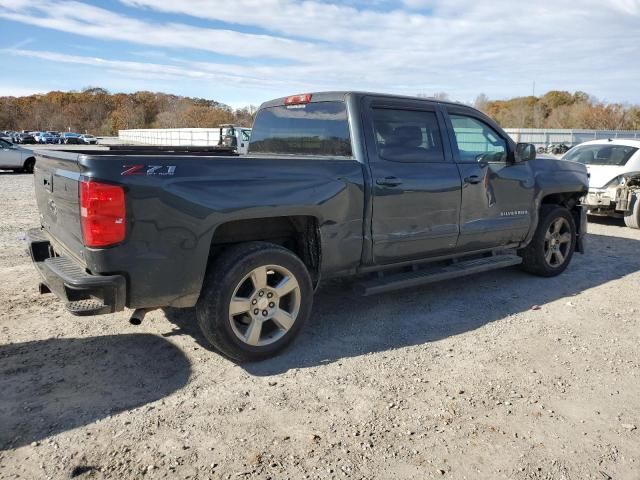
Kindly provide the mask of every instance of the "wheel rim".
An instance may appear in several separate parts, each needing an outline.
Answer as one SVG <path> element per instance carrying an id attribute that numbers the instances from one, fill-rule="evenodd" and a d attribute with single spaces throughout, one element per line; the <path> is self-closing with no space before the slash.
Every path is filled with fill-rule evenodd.
<path id="1" fill-rule="evenodd" d="M 549 227 L 545 235 L 545 242 L 544 247 L 545 259 L 548 264 L 553 267 L 558 267 L 562 265 L 566 262 L 571 245 L 572 240 L 571 229 L 569 223 L 565 218 L 561 217 L 553 221 Z"/>
<path id="2" fill-rule="evenodd" d="M 269 345 L 278 341 L 290 331 L 296 320 L 300 309 L 301 301 L 300 286 L 294 275 L 287 269 L 281 266 L 268 265 L 255 268 L 241 280 L 234 290 L 229 307 L 229 319 L 232 330 L 239 340 L 250 346 L 257 347 Z"/>

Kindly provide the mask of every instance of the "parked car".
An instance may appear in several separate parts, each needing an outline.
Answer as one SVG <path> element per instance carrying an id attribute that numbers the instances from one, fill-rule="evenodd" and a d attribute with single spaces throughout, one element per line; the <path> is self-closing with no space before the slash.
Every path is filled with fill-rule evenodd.
<path id="1" fill-rule="evenodd" d="M 79 144 L 83 143 L 81 139 L 81 135 L 77 133 L 69 132 L 65 132 L 60 135 L 60 139 L 59 140 L 61 144 Z"/>
<path id="2" fill-rule="evenodd" d="M 517 144 L 490 118 L 469 106 L 427 99 L 354 92 L 332 92 L 297 95 L 264 103 L 257 112 L 247 155 L 239 162 L 236 155 L 210 147 L 199 151 L 193 147 L 125 147 L 79 155 L 63 151 L 38 151 L 35 184 L 41 227 L 28 232 L 29 249 L 43 284 L 41 291 L 54 291 L 76 315 L 94 315 L 135 308 L 131 323 L 139 324 L 147 310 L 162 307 L 196 307 L 197 321 L 206 339 L 220 351 L 241 362 L 273 356 L 293 340 L 311 313 L 314 287 L 322 280 L 339 277 L 357 277 L 356 292 L 369 295 L 516 265 L 533 274 L 551 278 L 567 269 L 575 250 L 583 252 L 587 217 L 578 200 L 588 191 L 587 169 L 582 164 L 554 159 L 537 159 L 533 144 Z"/>
<path id="3" fill-rule="evenodd" d="M 624 218 L 625 224 L 631 228 L 640 228 L 640 140 L 609 139 L 607 140 L 597 140 L 586 142 L 575 147 L 562 158 L 566 160 L 578 162 L 586 165 L 590 175 L 589 190 L 584 202 L 590 214 Z"/>
<path id="4" fill-rule="evenodd" d="M 97 145 L 97 139 L 95 136 L 88 134 L 82 134 L 84 135 L 80 135 L 80 140 L 81 138 L 82 143 L 95 145 L 96 143 Z"/>
<path id="5" fill-rule="evenodd" d="M 13 141 L 13 136 L 14 132 L 10 131 L 4 131 L 0 132 L 0 138 L 1 138 L 11 143 L 15 143 Z"/>
<path id="6" fill-rule="evenodd" d="M 58 143 L 58 138 L 47 132 L 39 132 L 35 137 L 37 143 L 42 144 L 51 144 Z"/>
<path id="7" fill-rule="evenodd" d="M 37 143 L 35 138 L 32 134 L 28 133 L 20 133 L 14 137 L 15 142 L 13 143 L 24 144 L 35 144 Z"/>
<path id="8" fill-rule="evenodd" d="M 0 169 L 10 169 L 16 171 L 21 171 L 27 173 L 33 173 L 35 164 L 35 158 L 32 151 L 24 148 L 0 138 Z"/>
<path id="9" fill-rule="evenodd" d="M 46 143 L 56 144 L 60 143 L 60 133 L 53 130 L 51 130 L 44 133 L 47 135 Z"/>

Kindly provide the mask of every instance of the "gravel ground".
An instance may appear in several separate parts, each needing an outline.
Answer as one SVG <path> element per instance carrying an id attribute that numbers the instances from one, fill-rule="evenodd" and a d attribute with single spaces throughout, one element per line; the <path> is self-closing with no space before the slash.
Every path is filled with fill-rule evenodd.
<path id="1" fill-rule="evenodd" d="M 57 478 L 133 479 L 146 478 L 375 479 L 640 479 L 640 232 L 624 228 L 617 220 L 591 223 L 587 255 L 577 255 L 566 273 L 554 279 L 538 278 L 510 269 L 371 298 L 356 297 L 343 282 L 327 285 L 316 296 L 315 311 L 304 333 L 283 356 L 258 364 L 236 365 L 209 350 L 196 330 L 193 310 L 152 311 L 140 327 L 129 326 L 127 313 L 88 318 L 72 317 L 52 295 L 41 296 L 36 292 L 37 276 L 24 252 L 23 231 L 38 224 L 31 176 L 0 172 L 0 419 L 0 478 Z"/>

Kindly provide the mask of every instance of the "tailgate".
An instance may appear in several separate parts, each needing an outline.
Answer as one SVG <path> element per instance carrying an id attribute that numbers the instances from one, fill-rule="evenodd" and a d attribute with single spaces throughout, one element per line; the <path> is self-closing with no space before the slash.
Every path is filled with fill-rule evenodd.
<path id="1" fill-rule="evenodd" d="M 54 246 L 75 257 L 84 265 L 84 246 L 82 240 L 79 205 L 79 186 L 80 170 L 77 153 L 57 151 L 41 152 L 36 151 L 36 164 L 34 172 L 35 193 L 41 224 L 52 238 Z"/>

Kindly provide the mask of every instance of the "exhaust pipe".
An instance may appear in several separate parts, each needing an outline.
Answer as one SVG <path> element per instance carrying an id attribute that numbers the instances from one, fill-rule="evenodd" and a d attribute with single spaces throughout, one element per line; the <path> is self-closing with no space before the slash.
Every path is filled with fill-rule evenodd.
<path id="1" fill-rule="evenodd" d="M 137 326 L 139 326 L 142 322 L 145 316 L 151 309 L 141 308 L 139 308 L 134 311 L 129 320 L 130 324 Z"/>

